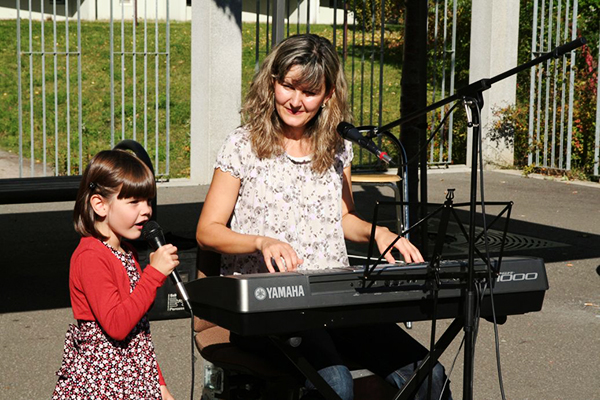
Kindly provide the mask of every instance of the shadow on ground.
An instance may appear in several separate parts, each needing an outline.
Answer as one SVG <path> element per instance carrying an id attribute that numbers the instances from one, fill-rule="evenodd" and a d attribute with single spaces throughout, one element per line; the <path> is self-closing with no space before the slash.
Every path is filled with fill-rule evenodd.
<path id="1" fill-rule="evenodd" d="M 69 259 L 79 240 L 71 225 L 71 211 L 0 214 L 0 224 L 3 234 L 3 277 L 0 292 L 0 313 L 27 311 L 70 307 L 68 288 L 68 273 Z M 540 257 L 547 263 L 583 259 L 600 258 L 600 236 L 582 232 L 515 220 L 509 223 L 509 233 L 504 254 L 508 256 L 514 255 Z M 158 206 L 158 220 L 164 231 L 193 240 L 196 223 L 202 203 L 188 203 L 184 204 Z M 444 258 L 465 258 L 469 242 L 462 236 L 457 222 L 451 220 L 444 241 Z M 390 201 L 388 197 L 382 197 L 376 189 L 355 193 L 357 208 L 368 220 L 371 215 L 375 197 Z M 428 224 L 429 252 L 433 247 L 440 218 L 433 218 Z M 381 210 L 380 219 L 393 227 L 395 215 L 394 207 Z M 498 221 L 500 228 L 494 227 L 490 232 L 493 242 L 491 247 L 493 255 L 498 249 L 498 239 L 504 219 Z M 353 245 L 348 246 L 351 254 L 366 255 L 367 245 Z M 456 214 L 468 230 L 468 209 L 456 209 Z M 488 221 L 492 220 L 497 212 L 490 207 L 486 210 Z M 477 215 L 477 224 L 481 227 L 481 215 Z"/>

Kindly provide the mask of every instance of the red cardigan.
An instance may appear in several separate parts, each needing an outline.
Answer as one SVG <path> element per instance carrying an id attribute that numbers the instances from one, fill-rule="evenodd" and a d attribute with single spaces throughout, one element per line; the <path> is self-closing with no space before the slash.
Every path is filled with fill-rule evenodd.
<path id="1" fill-rule="evenodd" d="M 149 310 L 155 300 L 156 290 L 166 281 L 166 276 L 149 264 L 142 272 L 135 254 L 135 264 L 140 274 L 140 278 L 134 290 L 130 294 L 130 283 L 127 273 L 120 260 L 103 244 L 98 239 L 91 237 L 82 237 L 78 246 L 71 258 L 70 269 L 70 295 L 74 318 L 78 320 L 92 321 L 96 320 L 110 337 L 116 340 L 124 340 L 135 326 Z M 159 367 L 159 379 L 161 386 L 166 384 Z"/>

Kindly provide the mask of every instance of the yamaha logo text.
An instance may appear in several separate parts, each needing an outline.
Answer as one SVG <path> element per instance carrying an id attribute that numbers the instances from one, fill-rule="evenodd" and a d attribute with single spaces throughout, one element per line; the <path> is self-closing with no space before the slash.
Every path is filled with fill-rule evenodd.
<path id="1" fill-rule="evenodd" d="M 290 286 L 285 286 L 269 287 L 265 288 L 261 287 L 256 288 L 254 292 L 255 297 L 257 300 L 274 299 L 289 298 L 304 297 L 305 295 L 304 289 L 302 285 L 292 285 Z"/>

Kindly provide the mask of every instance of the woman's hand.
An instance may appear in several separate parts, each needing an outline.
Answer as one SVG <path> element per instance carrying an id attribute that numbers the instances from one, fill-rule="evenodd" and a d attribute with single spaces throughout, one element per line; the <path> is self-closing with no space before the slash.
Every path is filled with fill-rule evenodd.
<path id="1" fill-rule="evenodd" d="M 179 262 L 177 252 L 177 248 L 171 244 L 167 244 L 160 247 L 154 252 L 149 255 L 150 260 L 150 264 L 164 275 L 167 276 L 179 265 Z"/>
<path id="2" fill-rule="evenodd" d="M 160 387 L 162 399 L 165 400 L 174 400 L 174 398 L 171 394 L 166 385 L 161 385 Z"/>
<path id="3" fill-rule="evenodd" d="M 408 263 L 423 262 L 424 260 L 419 250 L 408 240 L 402 236 L 394 245 L 394 248 L 398 249 L 403 257 L 405 262 Z M 375 234 L 375 239 L 380 253 L 383 253 L 392 242 L 397 238 L 397 234 L 393 233 L 388 228 L 377 226 Z M 392 263 L 397 262 L 389 251 L 384 256 L 387 262 Z"/>
<path id="4" fill-rule="evenodd" d="M 258 237 L 257 242 L 257 248 L 263 254 L 264 260 L 269 272 L 278 272 L 295 271 L 299 265 L 303 263 L 303 260 L 299 258 L 293 248 L 289 244 L 270 237 Z"/>

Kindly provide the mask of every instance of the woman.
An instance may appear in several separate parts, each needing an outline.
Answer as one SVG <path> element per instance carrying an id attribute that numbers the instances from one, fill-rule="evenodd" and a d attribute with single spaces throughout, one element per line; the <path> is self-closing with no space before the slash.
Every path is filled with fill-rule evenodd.
<path id="1" fill-rule="evenodd" d="M 336 51 L 327 39 L 311 34 L 291 36 L 280 43 L 264 61 L 251 86 L 242 111 L 245 124 L 228 136 L 217 158 L 214 175 L 197 227 L 197 240 L 201 247 L 222 253 L 221 274 L 291 271 L 298 269 L 321 269 L 345 267 L 349 264 L 344 240 L 369 242 L 372 225 L 356 216 L 351 187 L 352 146 L 336 133 L 337 123 L 351 119 L 346 101 L 347 87 Z M 343 342 L 352 342 L 358 329 L 347 330 L 303 332 L 300 349 L 344 400 L 352 398 L 352 379 L 337 350 L 344 347 Z M 398 387 L 403 385 L 406 373 L 393 374 L 408 365 L 412 373 L 413 364 L 422 358 L 427 351 L 394 324 L 384 329 L 397 354 L 379 363 L 383 355 L 379 353 L 359 356 L 360 361 Z M 408 240 L 401 238 L 395 245 L 407 263 L 424 261 L 421 254 Z M 381 253 L 397 236 L 386 228 L 377 226 L 374 238 Z M 232 342 L 262 352 L 269 343 L 256 338 L 249 339 L 232 335 Z M 361 335 L 370 334 L 380 342 L 382 327 L 360 328 Z M 385 260 L 396 262 L 388 252 Z M 440 366 L 440 378 L 443 386 L 443 371 Z"/>

